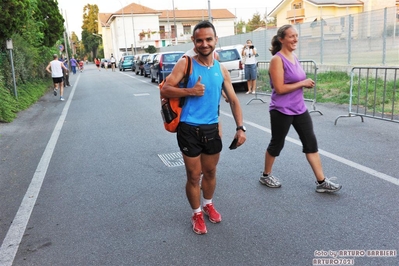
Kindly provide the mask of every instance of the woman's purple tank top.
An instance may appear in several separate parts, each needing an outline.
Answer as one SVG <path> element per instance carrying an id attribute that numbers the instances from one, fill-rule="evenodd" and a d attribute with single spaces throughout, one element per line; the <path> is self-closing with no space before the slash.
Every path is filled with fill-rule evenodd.
<path id="1" fill-rule="evenodd" d="M 272 82 L 270 79 L 270 83 L 272 88 L 271 102 L 270 105 L 269 110 L 276 110 L 284 114 L 289 115 L 297 115 L 302 114 L 307 111 L 307 108 L 304 101 L 303 92 L 303 87 L 289 93 L 283 94 L 277 94 L 274 89 Z M 284 84 L 289 84 L 298 82 L 306 79 L 306 74 L 301 65 L 295 56 L 295 65 L 287 59 L 279 52 L 275 54 L 282 59 L 284 72 Z"/>

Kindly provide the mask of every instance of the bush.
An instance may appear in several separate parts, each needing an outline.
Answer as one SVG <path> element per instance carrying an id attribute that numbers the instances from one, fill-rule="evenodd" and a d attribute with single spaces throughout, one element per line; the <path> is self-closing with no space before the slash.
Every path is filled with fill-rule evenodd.
<path id="1" fill-rule="evenodd" d="M 52 59 L 52 55 L 58 51 L 56 47 L 49 48 L 47 47 L 36 47 L 28 45 L 24 38 L 18 35 L 13 35 L 13 57 L 15 78 L 17 87 L 17 100 L 14 95 L 14 85 L 10 60 L 10 52 L 1 48 L 0 46 L 0 122 L 12 122 L 16 117 L 18 112 L 26 109 L 37 101 L 52 86 L 51 76 L 44 70 Z"/>
<path id="2" fill-rule="evenodd" d="M 0 103 L 1 101 L 0 110 L 0 122 L 9 122 L 13 121 L 16 117 L 16 114 L 18 110 L 17 103 L 17 102 L 13 96 L 8 89 L 4 89 L 6 88 L 0 86 Z"/>

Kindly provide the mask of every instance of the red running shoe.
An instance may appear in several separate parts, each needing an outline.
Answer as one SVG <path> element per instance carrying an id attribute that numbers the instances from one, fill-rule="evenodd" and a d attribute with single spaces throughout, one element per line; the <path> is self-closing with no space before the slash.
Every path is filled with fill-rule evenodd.
<path id="1" fill-rule="evenodd" d="M 208 204 L 203 207 L 203 211 L 208 217 L 210 222 L 214 223 L 218 223 L 221 222 L 222 219 L 220 213 L 216 211 L 216 210 L 213 205 L 213 203 L 209 203 L 211 204 Z"/>
<path id="2" fill-rule="evenodd" d="M 205 223 L 202 212 L 198 212 L 200 213 L 196 213 L 192 216 L 191 220 L 193 227 L 193 231 L 197 234 L 206 234 L 207 232 L 206 226 Z"/>

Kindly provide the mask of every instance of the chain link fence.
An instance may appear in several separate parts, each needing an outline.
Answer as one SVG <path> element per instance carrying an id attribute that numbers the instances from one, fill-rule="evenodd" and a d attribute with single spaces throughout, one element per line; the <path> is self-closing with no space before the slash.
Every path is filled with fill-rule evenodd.
<path id="1" fill-rule="evenodd" d="M 352 66 L 380 66 L 399 65 L 399 28 L 397 8 L 392 7 L 373 11 L 326 19 L 296 25 L 299 35 L 299 41 L 296 53 L 301 60 L 313 60 L 323 70 L 323 66 L 341 66 L 349 72 Z M 271 54 L 269 50 L 272 37 L 277 33 L 277 27 L 238 35 L 219 38 L 218 46 L 225 46 L 239 44 L 245 44 L 246 40 L 250 39 L 256 47 L 259 54 L 258 61 L 271 60 Z M 177 50 L 186 51 L 192 48 L 193 44 L 191 42 L 174 46 L 164 47 L 160 50 L 165 51 Z"/>

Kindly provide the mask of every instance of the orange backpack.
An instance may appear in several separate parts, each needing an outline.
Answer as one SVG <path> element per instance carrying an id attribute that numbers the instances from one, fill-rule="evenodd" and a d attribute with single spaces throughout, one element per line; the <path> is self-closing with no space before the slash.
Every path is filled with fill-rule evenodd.
<path id="1" fill-rule="evenodd" d="M 177 132 L 177 128 L 180 121 L 180 117 L 182 109 L 185 99 L 184 97 L 180 98 L 165 98 L 161 97 L 161 112 L 164 124 L 165 129 L 170 132 L 173 133 Z M 179 87 L 186 88 L 189 80 L 189 77 L 192 72 L 192 58 L 183 54 L 183 58 L 186 58 L 185 73 L 184 77 L 182 81 L 182 85 Z M 165 82 L 168 77 L 166 77 L 159 85 L 159 89 L 161 90 Z"/>

